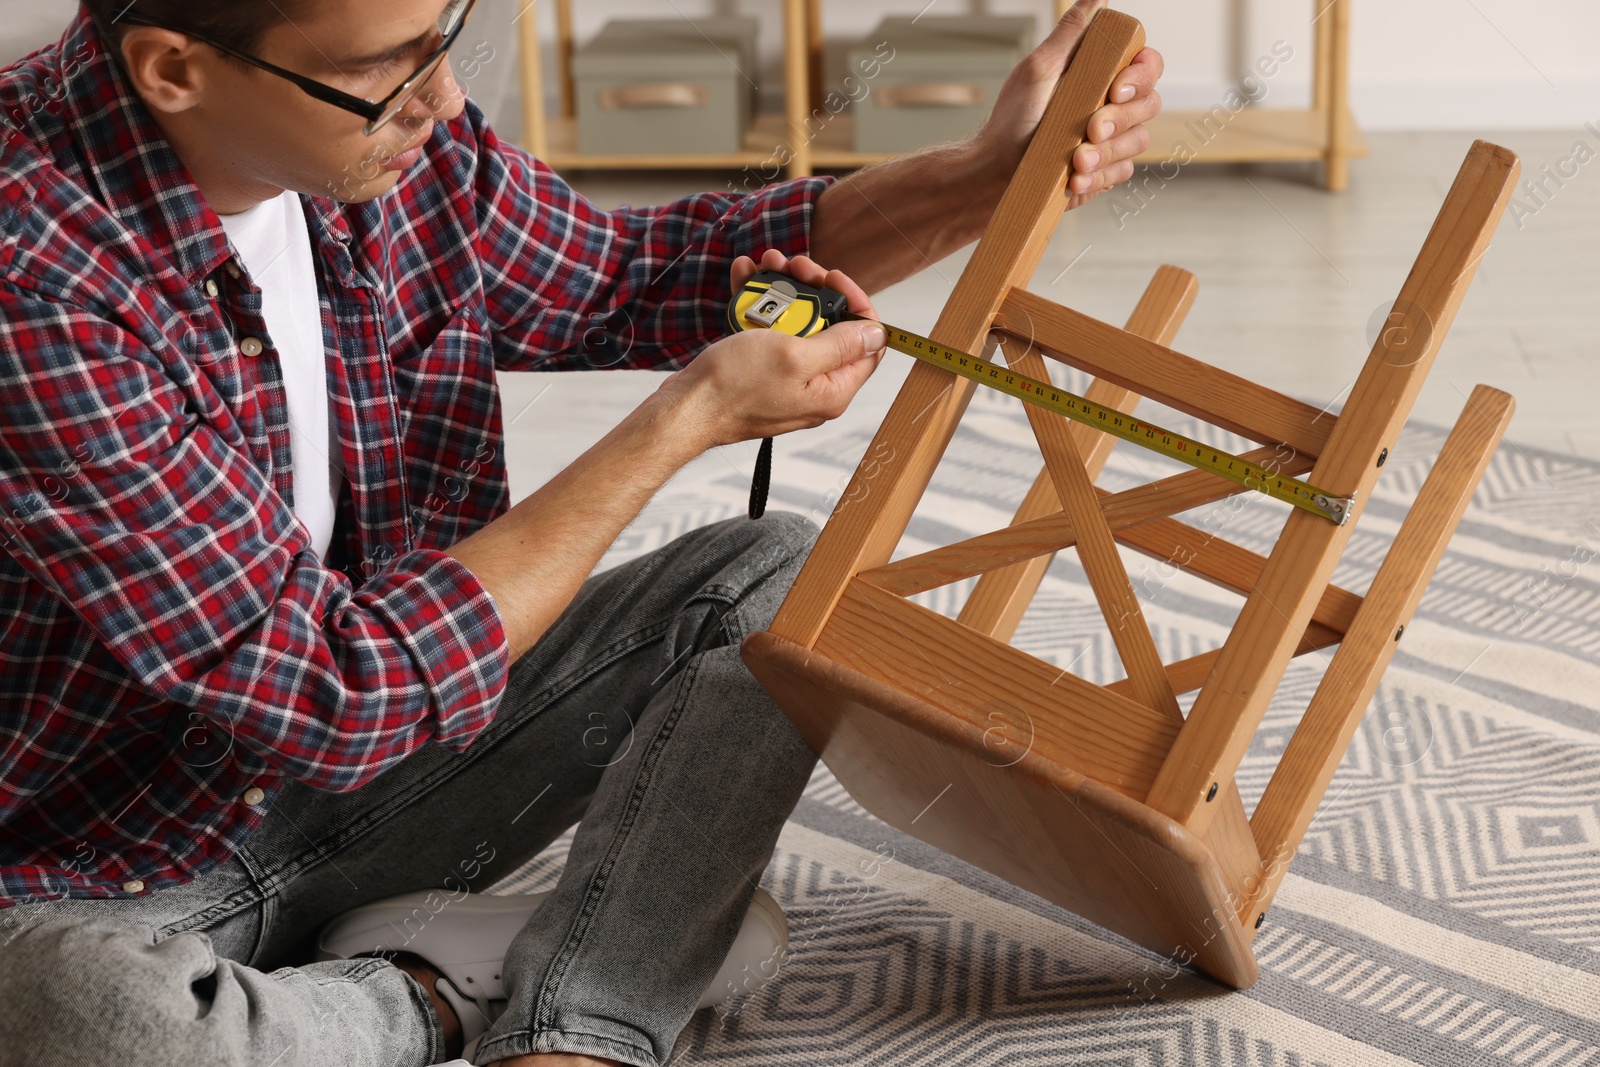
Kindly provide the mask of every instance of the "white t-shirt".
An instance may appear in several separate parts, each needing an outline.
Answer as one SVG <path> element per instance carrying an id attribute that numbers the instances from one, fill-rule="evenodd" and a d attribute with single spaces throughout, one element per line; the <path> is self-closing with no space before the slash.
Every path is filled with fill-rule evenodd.
<path id="1" fill-rule="evenodd" d="M 342 477 L 333 460 L 340 453 L 331 423 L 325 348 L 310 238 L 299 194 L 289 191 L 239 214 L 218 216 L 249 274 L 263 292 L 263 312 L 268 332 L 277 349 L 286 394 L 292 441 L 294 511 L 310 532 L 317 557 L 324 558 L 330 543 Z"/>

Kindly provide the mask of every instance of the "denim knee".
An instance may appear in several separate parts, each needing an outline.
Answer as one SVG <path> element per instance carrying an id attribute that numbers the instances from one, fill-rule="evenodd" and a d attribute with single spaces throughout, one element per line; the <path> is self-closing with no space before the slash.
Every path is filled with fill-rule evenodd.
<path id="1" fill-rule="evenodd" d="M 753 522 L 747 518 L 742 521 L 757 528 L 762 548 L 761 556 L 776 560 L 777 568 L 765 574 L 764 583 L 773 587 L 770 592 L 776 593 L 778 602 L 785 596 L 800 568 L 808 556 L 821 528 L 811 517 L 795 512 L 776 511 L 765 513 L 761 519 Z M 771 610 L 776 611 L 776 603 Z"/>
<path id="2" fill-rule="evenodd" d="M 811 518 L 796 512 L 770 511 L 757 521 L 741 515 L 704 526 L 690 535 L 698 539 L 701 555 L 694 580 L 698 587 L 683 605 L 708 607 L 710 618 L 692 622 L 685 617 L 669 634 L 668 646 L 675 650 L 683 648 L 686 634 L 699 628 L 698 644 L 701 648 L 740 641 L 746 633 L 769 626 L 821 529 Z"/>
<path id="3" fill-rule="evenodd" d="M 0 954 L 0 1067 L 47 1067 L 101 1063 L 124 1065 L 243 1062 L 221 1059 L 197 1023 L 196 989 L 215 973 L 216 959 L 204 933 L 182 933 L 157 943 L 153 927 L 97 919 L 50 922 L 13 932 Z"/>
<path id="4" fill-rule="evenodd" d="M 189 930 L 160 940 L 151 925 L 95 918 L 46 922 L 15 932 L 0 952 L 0 1067 L 76 1067 L 97 1062 L 127 1067 L 169 1067 L 200 1063 L 216 1067 L 281 1067 L 285 1064 L 398 1065 L 436 1062 L 442 1052 L 442 1035 L 422 987 L 386 960 L 374 957 L 320 962 L 264 973 L 217 955 L 207 933 Z"/>
<path id="5" fill-rule="evenodd" d="M 764 513 L 761 519 L 751 520 L 746 517 L 743 521 L 770 536 L 779 539 L 782 543 L 796 548 L 807 547 L 812 543 L 820 532 L 821 527 L 808 516 L 797 512 L 778 510 Z"/>
<path id="6" fill-rule="evenodd" d="M 744 551 L 739 555 L 740 565 L 750 575 L 764 579 L 773 576 L 774 568 L 782 569 L 786 566 L 791 573 L 784 580 L 785 588 L 808 554 L 821 530 L 818 524 L 809 517 L 799 512 L 781 511 L 766 512 L 759 520 L 750 520 L 746 515 L 729 519 L 707 528 L 730 527 L 748 540 Z"/>

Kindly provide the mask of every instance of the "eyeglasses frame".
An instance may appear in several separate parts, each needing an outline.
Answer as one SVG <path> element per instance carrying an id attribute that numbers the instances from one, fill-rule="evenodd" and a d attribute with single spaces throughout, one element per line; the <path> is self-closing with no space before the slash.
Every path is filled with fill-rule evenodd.
<path id="1" fill-rule="evenodd" d="M 431 70 L 461 35 L 478 0 L 466 0 L 466 7 L 458 24 L 416 70 L 382 100 L 374 102 L 353 95 L 306 76 L 285 69 L 232 48 L 195 31 L 177 26 L 164 25 L 141 15 L 125 12 L 116 21 L 165 29 L 192 37 L 218 50 L 290 81 L 312 97 L 363 117 L 367 122 L 364 132 L 369 137 L 382 127 L 375 124 L 392 102 L 412 87 L 426 73 L 431 78 Z"/>

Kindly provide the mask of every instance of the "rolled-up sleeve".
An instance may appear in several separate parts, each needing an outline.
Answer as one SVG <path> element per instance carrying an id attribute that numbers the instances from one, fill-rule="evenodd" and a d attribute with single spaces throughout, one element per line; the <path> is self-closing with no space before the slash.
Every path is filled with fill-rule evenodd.
<path id="1" fill-rule="evenodd" d="M 502 143 L 469 100 L 456 129 L 458 180 L 474 189 L 480 258 L 488 314 L 495 337 L 496 365 L 500 370 L 680 369 L 708 343 L 725 334 L 732 262 L 742 254 L 758 260 L 768 247 L 790 256 L 809 254 L 812 216 L 816 200 L 837 178 L 821 176 L 779 182 L 754 191 L 704 191 L 658 206 L 601 210 L 575 191 L 546 164 L 518 147 Z"/>
<path id="2" fill-rule="evenodd" d="M 193 709 L 225 727 L 233 739 L 285 773 L 323 791 L 355 790 L 431 739 L 460 752 L 493 716 L 510 666 L 502 619 L 489 593 L 466 567 L 440 550 L 420 549 L 396 556 L 357 590 L 347 576 L 321 564 L 304 526 L 250 458 L 199 413 L 204 379 L 167 364 L 179 358 L 78 307 L 0 283 L 0 524 L 6 551 L 77 614 L 137 682 L 163 701 Z"/>

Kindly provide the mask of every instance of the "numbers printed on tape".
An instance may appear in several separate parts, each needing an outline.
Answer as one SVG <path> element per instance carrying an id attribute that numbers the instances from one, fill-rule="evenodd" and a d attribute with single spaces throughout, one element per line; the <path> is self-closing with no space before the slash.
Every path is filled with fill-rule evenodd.
<path id="1" fill-rule="evenodd" d="M 937 343 L 930 339 L 884 323 L 888 338 L 888 347 L 1099 430 L 1343 525 L 1349 517 L 1354 498 L 1334 494 L 1136 417 L 1017 372 L 1005 366 Z M 784 310 L 792 301 L 837 308 L 839 293 L 803 284 L 773 272 L 758 273 L 728 306 L 728 321 L 735 330 L 766 328 L 766 324 L 745 318 L 763 293 L 763 318 L 784 329 Z M 807 334 L 840 319 L 866 319 L 849 312 L 819 315 L 814 305 L 798 318 L 807 323 Z M 777 280 L 785 283 L 774 293 L 767 292 Z M 776 309 L 769 306 L 773 299 L 784 302 Z"/>
<path id="2" fill-rule="evenodd" d="M 1343 524 L 1349 516 L 1351 498 L 1340 497 L 1193 439 L 1019 373 L 1001 365 L 941 345 L 900 328 L 886 325 L 889 347 L 1041 407 L 1242 485 Z"/>

